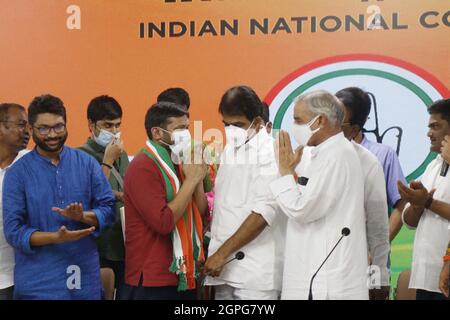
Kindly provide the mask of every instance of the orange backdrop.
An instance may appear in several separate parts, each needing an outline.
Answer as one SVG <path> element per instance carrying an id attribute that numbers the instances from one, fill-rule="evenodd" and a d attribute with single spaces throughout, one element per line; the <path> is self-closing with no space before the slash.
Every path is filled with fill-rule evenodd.
<path id="1" fill-rule="evenodd" d="M 286 75 L 307 63 L 333 55 L 360 53 L 380 54 L 395 57 L 417 65 L 434 75 L 449 88 L 450 84 L 450 28 L 442 23 L 440 17 L 450 10 L 450 0 L 386 0 L 382 1 L 368 0 L 219 0 L 166 3 L 162 0 L 13 0 L 0 0 L 0 102 L 17 102 L 27 106 L 34 96 L 49 93 L 60 96 L 68 108 L 69 145 L 76 146 L 82 144 L 88 136 L 86 110 L 89 99 L 101 94 L 114 95 L 124 108 L 123 135 L 129 153 L 133 154 L 146 140 L 143 121 L 146 110 L 155 100 L 159 92 L 169 87 L 180 86 L 188 90 L 191 96 L 191 119 L 203 121 L 203 129 L 222 127 L 217 110 L 220 97 L 227 88 L 239 84 L 251 85 L 263 98 L 276 83 Z M 389 25 L 392 20 L 392 12 L 399 12 L 400 24 L 409 24 L 408 30 L 339 31 L 328 33 L 319 30 L 313 34 L 306 28 L 302 34 L 280 32 L 274 35 L 249 35 L 248 21 L 251 17 L 256 19 L 301 16 L 351 15 L 366 14 L 368 5 L 379 5 Z M 239 19 L 240 25 L 239 35 L 167 38 L 139 38 L 139 23 L 167 21 L 217 21 L 221 19 Z M 73 4 L 79 6 L 81 13 L 81 30 L 70 30 L 66 27 L 67 7 Z M 440 16 L 428 18 L 441 24 L 437 29 L 426 29 L 420 26 L 418 20 L 421 13 L 429 10 L 438 11 Z"/>

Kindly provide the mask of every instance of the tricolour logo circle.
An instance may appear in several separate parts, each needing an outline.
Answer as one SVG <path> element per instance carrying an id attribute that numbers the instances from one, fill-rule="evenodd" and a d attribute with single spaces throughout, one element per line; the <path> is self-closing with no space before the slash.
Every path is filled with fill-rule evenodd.
<path id="1" fill-rule="evenodd" d="M 383 136 L 382 143 L 390 146 L 395 150 L 399 150 L 399 158 L 404 172 L 409 180 L 415 179 L 421 175 L 428 164 L 436 155 L 429 152 L 429 140 L 427 136 L 428 113 L 426 108 L 434 101 L 450 96 L 449 91 L 437 78 L 417 66 L 394 58 L 376 55 L 360 54 L 330 57 L 304 66 L 285 77 L 270 91 L 265 100 L 269 105 L 271 118 L 274 129 L 281 129 L 290 131 L 293 120 L 293 105 L 295 98 L 304 93 L 321 89 L 334 93 L 346 87 L 356 86 L 373 93 L 376 97 L 377 105 L 378 127 L 375 118 L 375 111 L 372 105 L 371 114 L 365 128 L 370 131 L 379 131 L 379 136 L 386 132 Z M 367 134 L 368 139 L 376 140 L 376 135 Z"/>

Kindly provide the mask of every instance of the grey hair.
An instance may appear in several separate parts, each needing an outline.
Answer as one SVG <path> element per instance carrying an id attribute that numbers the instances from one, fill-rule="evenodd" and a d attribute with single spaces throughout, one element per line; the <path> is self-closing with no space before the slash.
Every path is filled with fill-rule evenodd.
<path id="1" fill-rule="evenodd" d="M 319 115 L 323 115 L 327 117 L 330 123 L 335 127 L 341 127 L 344 117 L 344 107 L 340 100 L 332 94 L 324 90 L 318 90 L 312 92 L 301 95 L 295 99 L 295 104 L 303 102 L 315 116 Z"/>
<path id="2" fill-rule="evenodd" d="M 26 111 L 24 107 L 18 104 L 14 103 L 0 103 L 0 121 L 7 121 L 8 119 L 8 113 L 10 109 L 17 109 L 21 111 Z"/>

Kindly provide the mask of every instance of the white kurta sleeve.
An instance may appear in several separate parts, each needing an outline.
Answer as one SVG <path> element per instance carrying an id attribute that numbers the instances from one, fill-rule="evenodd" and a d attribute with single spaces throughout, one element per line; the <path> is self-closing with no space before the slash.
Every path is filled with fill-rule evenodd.
<path id="1" fill-rule="evenodd" d="M 389 230 L 387 201 L 385 180 L 383 170 L 380 164 L 376 163 L 367 174 L 368 175 L 365 180 L 365 202 L 366 226 L 369 250 L 372 260 L 372 265 L 378 266 L 380 268 L 381 280 L 381 286 L 388 286 L 390 281 L 389 271 L 387 266 L 390 249 L 389 236 Z"/>
<path id="2" fill-rule="evenodd" d="M 411 230 L 415 230 L 417 228 L 412 226 L 411 226 L 405 221 L 405 217 L 404 217 L 406 210 L 410 207 L 410 203 L 407 203 L 405 206 L 403 211 L 401 215 L 402 221 L 405 226 L 409 229 Z"/>
<path id="3" fill-rule="evenodd" d="M 278 171 L 276 163 L 274 158 L 267 162 L 259 166 L 258 166 L 254 173 L 258 177 L 253 181 L 255 182 L 252 186 L 252 191 L 255 195 L 255 200 L 252 206 L 252 211 L 261 215 L 265 220 L 270 227 L 275 220 L 278 214 L 280 214 L 280 210 L 273 197 L 268 186 L 272 182 L 278 178 Z"/>
<path id="4" fill-rule="evenodd" d="M 270 184 L 271 191 L 282 211 L 290 218 L 295 220 L 300 223 L 310 223 L 322 218 L 332 210 L 339 195 L 339 190 L 344 190 L 346 183 L 346 177 L 350 176 L 349 170 L 345 165 L 340 167 L 336 162 L 329 161 L 317 169 L 309 178 L 306 186 L 302 193 L 299 186 L 292 175 L 283 176 Z"/>

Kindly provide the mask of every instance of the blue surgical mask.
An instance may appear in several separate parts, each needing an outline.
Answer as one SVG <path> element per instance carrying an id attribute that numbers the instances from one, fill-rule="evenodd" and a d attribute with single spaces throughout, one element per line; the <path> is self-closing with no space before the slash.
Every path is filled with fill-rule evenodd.
<path id="1" fill-rule="evenodd" d="M 112 133 L 103 129 L 101 129 L 99 135 L 97 136 L 94 135 L 94 141 L 101 146 L 105 147 L 115 138 L 119 138 L 120 136 L 120 132 L 115 134 Z"/>

